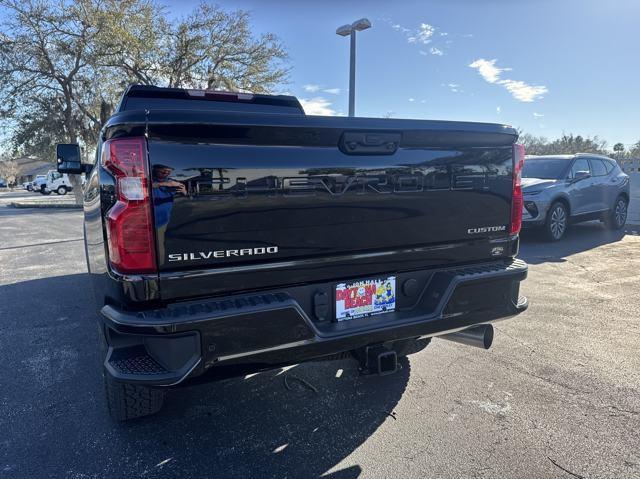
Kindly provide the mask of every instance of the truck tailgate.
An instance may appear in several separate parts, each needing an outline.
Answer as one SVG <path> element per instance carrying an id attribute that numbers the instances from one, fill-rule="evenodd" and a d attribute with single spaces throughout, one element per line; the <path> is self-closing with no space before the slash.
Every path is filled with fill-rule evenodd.
<path id="1" fill-rule="evenodd" d="M 368 263 L 378 254 L 401 249 L 406 257 L 414 248 L 417 260 L 427 246 L 436 251 L 459 242 L 482 241 L 508 237 L 512 194 L 512 146 L 517 136 L 514 130 L 500 125 L 412 120 L 309 117 L 281 115 L 196 112 L 154 112 L 148 114 L 147 127 L 149 159 L 151 164 L 159 268 L 161 273 L 242 268 L 247 271 L 270 264 L 299 269 L 302 261 L 307 270 L 319 267 L 326 258 L 342 258 L 347 263 L 356 255 L 369 255 Z M 489 250 L 480 248 L 468 260 L 490 258 Z M 174 181 L 185 185 L 176 189 Z"/>

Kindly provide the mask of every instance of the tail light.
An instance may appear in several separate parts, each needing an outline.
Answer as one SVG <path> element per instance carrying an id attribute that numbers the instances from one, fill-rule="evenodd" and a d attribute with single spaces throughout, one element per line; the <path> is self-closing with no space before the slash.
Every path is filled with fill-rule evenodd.
<path id="1" fill-rule="evenodd" d="M 514 235 L 519 233 L 521 229 L 522 223 L 523 195 L 521 181 L 522 170 L 524 166 L 525 158 L 525 150 L 523 145 L 519 144 L 513 144 L 513 183 L 512 200 L 511 219 L 510 234 Z"/>
<path id="2" fill-rule="evenodd" d="M 115 270 L 124 273 L 145 273 L 157 271 L 154 247 L 155 248 L 149 178 L 146 154 L 146 142 L 144 137 L 107 140 L 103 145 L 101 162 L 104 168 L 114 175 L 116 182 L 117 201 L 107 214 L 107 232 L 110 261 Z"/>

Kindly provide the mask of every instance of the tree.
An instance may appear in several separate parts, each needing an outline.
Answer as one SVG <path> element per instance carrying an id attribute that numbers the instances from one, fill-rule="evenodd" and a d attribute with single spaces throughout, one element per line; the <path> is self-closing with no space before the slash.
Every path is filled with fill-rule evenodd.
<path id="1" fill-rule="evenodd" d="M 616 154 L 616 156 L 619 160 L 622 155 L 623 155 L 625 148 L 623 144 L 621 143 L 617 143 L 613 146 L 613 150 Z"/>
<path id="2" fill-rule="evenodd" d="M 629 154 L 631 158 L 640 158 L 640 140 L 637 140 L 639 141 L 632 145 L 629 151 Z"/>
<path id="3" fill-rule="evenodd" d="M 519 137 L 518 141 L 524 145 L 526 153 L 533 155 L 540 155 L 549 154 L 549 140 L 546 138 L 541 136 L 539 137 L 529 134 L 523 134 L 519 133 Z"/>
<path id="4" fill-rule="evenodd" d="M 168 30 L 166 37 L 161 40 L 165 60 L 162 72 L 169 86 L 244 91 L 266 94 L 285 81 L 287 74 L 287 70 L 282 63 L 287 57 L 286 52 L 276 36 L 269 33 L 256 37 L 252 35 L 249 20 L 249 14 L 245 11 L 225 12 L 218 7 L 202 3 L 193 13 L 173 24 Z"/>
<path id="5" fill-rule="evenodd" d="M 169 21 L 160 13 L 164 11 L 157 7 L 154 15 L 144 15 L 145 23 L 131 32 L 131 19 L 126 15 L 119 14 L 111 20 L 111 29 L 100 37 L 101 51 L 105 66 L 120 70 L 131 81 L 143 84 L 201 89 L 219 89 L 260 93 L 269 93 L 287 80 L 288 70 L 284 63 L 287 58 L 286 51 L 277 37 L 271 33 L 254 36 L 251 29 L 249 12 L 241 10 L 227 12 L 216 6 L 201 2 L 192 13 L 178 20 Z"/>
<path id="6" fill-rule="evenodd" d="M 54 161 L 50 151 L 57 142 L 80 142 L 89 147 L 96 143 L 102 119 L 109 116 L 99 110 L 111 108 L 113 87 L 110 81 L 111 76 L 102 74 L 100 60 L 102 53 L 99 40 L 110 30 L 109 12 L 117 10 L 135 16 L 141 2 L 131 0 L 120 2 L 113 0 L 63 0 L 53 3 L 47 3 L 40 0 L 0 0 L 0 4 L 7 12 L 0 37 L 0 98 L 2 105 L 0 112 L 3 117 L 13 119 L 17 125 L 14 141 L 15 146 L 28 150 L 36 145 L 40 153 L 49 153 L 43 159 Z M 81 202 L 81 190 L 78 179 L 73 177 L 76 200 Z M 38 132 L 37 141 L 33 140 L 29 132 Z"/>
<path id="7" fill-rule="evenodd" d="M 8 186 L 14 186 L 19 172 L 19 168 L 17 162 L 13 160 L 0 160 L 0 177 L 6 180 Z"/>
<path id="8" fill-rule="evenodd" d="M 558 139 L 551 141 L 544 137 L 538 137 L 528 134 L 524 134 L 519 137 L 519 141 L 523 143 L 527 154 L 536 155 L 570 154 L 581 153 L 588 153 L 607 154 L 607 145 L 606 141 L 602 140 L 597 136 L 591 137 L 584 137 L 580 135 L 564 134 Z"/>
<path id="9" fill-rule="evenodd" d="M 53 149 L 58 142 L 80 143 L 89 155 L 94 150 L 100 131 L 125 87 L 130 83 L 153 84 L 164 86 L 224 89 L 267 93 L 286 79 L 287 71 L 283 64 L 287 54 L 274 34 L 252 35 L 247 11 L 228 12 L 203 3 L 182 20 L 167 21 L 163 8 L 153 0 L 0 0 L 0 6 L 6 10 L 0 32 L 0 118 L 13 123 L 12 144 L 17 153 L 42 155 L 43 159 L 54 161 Z M 74 188 L 77 201 L 81 201 L 81 188 Z"/>

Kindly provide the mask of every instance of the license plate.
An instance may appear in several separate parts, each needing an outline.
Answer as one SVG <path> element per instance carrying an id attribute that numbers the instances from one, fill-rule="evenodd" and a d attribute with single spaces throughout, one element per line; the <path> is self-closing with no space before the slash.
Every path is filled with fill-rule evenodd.
<path id="1" fill-rule="evenodd" d="M 370 279 L 338 284 L 336 287 L 336 321 L 343 321 L 375 315 L 394 311 L 396 303 L 396 278 L 393 276 L 383 279 Z"/>

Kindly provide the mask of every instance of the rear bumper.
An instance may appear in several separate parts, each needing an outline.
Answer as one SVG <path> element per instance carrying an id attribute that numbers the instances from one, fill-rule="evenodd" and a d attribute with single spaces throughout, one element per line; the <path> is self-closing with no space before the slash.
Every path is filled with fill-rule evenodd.
<path id="1" fill-rule="evenodd" d="M 478 324 L 492 322 L 517 315 L 527 308 L 527 300 L 519 295 L 519 283 L 527 277 L 527 265 L 523 261 L 510 259 L 461 267 L 395 273 L 397 280 L 397 311 L 375 316 L 334 323 L 334 283 L 313 284 L 255 294 L 171 304 L 164 308 L 137 312 L 125 312 L 108 305 L 102 308 L 108 347 L 105 370 L 117 380 L 155 386 L 169 386 L 199 380 L 212 380 L 254 372 L 354 350 L 368 345 L 411 338 L 438 336 Z"/>

